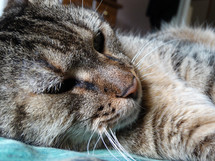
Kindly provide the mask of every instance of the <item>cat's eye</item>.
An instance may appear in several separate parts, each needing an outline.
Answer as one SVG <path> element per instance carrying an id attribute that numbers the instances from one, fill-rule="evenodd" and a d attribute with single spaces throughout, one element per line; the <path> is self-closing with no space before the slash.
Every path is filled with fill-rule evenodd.
<path id="1" fill-rule="evenodd" d="M 67 92 L 74 89 L 75 88 L 82 88 L 88 90 L 95 91 L 97 90 L 96 86 L 92 83 L 85 81 L 79 80 L 72 78 L 68 78 L 70 79 L 65 79 L 63 82 L 56 86 L 52 87 L 48 89 L 43 92 L 45 94 L 59 94 Z"/>
<path id="2" fill-rule="evenodd" d="M 65 79 L 63 82 L 56 86 L 50 88 L 44 91 L 43 93 L 48 94 L 60 94 L 71 90 L 78 84 L 77 80 L 70 78 L 72 79 Z"/>
<path id="3" fill-rule="evenodd" d="M 93 45 L 95 50 L 100 53 L 103 53 L 104 51 L 104 45 L 105 41 L 104 34 L 99 30 L 94 37 L 93 41 Z"/>

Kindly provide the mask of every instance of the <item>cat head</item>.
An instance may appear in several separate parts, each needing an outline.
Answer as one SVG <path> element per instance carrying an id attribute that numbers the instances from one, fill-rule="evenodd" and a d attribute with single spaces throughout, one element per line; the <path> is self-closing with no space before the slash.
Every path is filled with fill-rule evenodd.
<path id="1" fill-rule="evenodd" d="M 8 0 L 2 3 L 0 22 L 0 44 L 1 60 L 0 66 L 1 77 L 0 98 L 1 104 L 0 117 L 0 129 L 2 136 L 14 138 L 36 145 L 65 147 L 64 143 L 70 147 L 83 141 L 88 140 L 90 135 L 94 132 L 97 134 L 102 133 L 110 128 L 115 130 L 120 129 L 132 123 L 137 117 L 140 110 L 138 106 L 141 98 L 141 85 L 133 67 L 128 57 L 126 57 L 120 43 L 108 23 L 101 20 L 100 16 L 91 10 L 73 6 L 63 6 L 56 1 L 50 1 L 54 3 L 47 1 Z"/>

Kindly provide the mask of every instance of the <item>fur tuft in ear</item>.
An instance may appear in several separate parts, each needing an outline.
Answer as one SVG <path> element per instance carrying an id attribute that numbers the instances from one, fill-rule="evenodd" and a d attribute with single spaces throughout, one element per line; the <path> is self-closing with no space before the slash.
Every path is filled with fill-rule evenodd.
<path id="1" fill-rule="evenodd" d="M 11 9 L 14 8 L 19 7 L 23 7 L 27 5 L 28 4 L 28 0 L 0 0 L 0 18 L 4 13 L 5 12 L 6 12 Z"/>

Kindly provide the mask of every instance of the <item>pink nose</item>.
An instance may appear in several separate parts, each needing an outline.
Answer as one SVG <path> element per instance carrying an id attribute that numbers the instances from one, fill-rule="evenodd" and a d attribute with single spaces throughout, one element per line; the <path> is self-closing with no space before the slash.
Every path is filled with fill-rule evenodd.
<path id="1" fill-rule="evenodd" d="M 126 98 L 130 97 L 135 99 L 137 97 L 138 85 L 138 84 L 137 80 L 134 76 L 132 84 L 130 85 L 126 88 L 119 94 L 117 94 L 117 97 L 121 97 Z"/>

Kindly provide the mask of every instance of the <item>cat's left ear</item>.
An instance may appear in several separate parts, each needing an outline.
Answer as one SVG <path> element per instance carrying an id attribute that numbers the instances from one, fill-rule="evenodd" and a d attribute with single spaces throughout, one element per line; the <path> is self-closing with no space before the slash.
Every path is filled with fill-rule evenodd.
<path id="1" fill-rule="evenodd" d="M 53 5 L 57 5 L 62 4 L 63 0 L 28 0 L 32 3 L 39 3 L 51 6 Z"/>
<path id="2" fill-rule="evenodd" d="M 1 18 L 3 14 L 7 12 L 11 9 L 13 9 L 23 7 L 27 5 L 28 4 L 28 0 L 0 0 L 0 16 Z"/>

